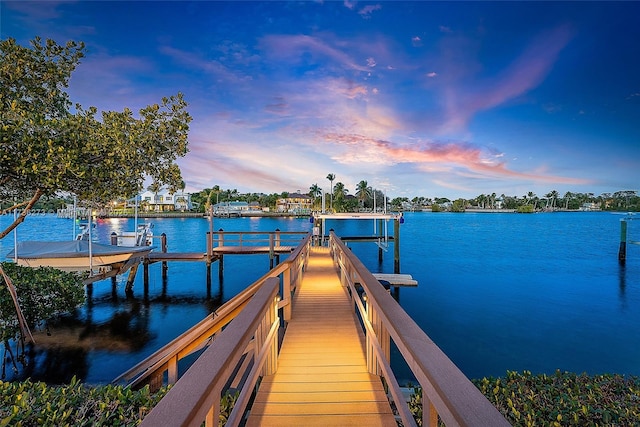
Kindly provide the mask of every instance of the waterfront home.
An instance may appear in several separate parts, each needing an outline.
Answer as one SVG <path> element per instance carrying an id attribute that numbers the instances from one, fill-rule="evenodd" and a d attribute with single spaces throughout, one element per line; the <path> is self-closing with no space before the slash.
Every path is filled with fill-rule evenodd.
<path id="1" fill-rule="evenodd" d="M 153 192 L 148 190 L 144 192 L 140 195 L 140 199 L 143 210 L 148 211 L 164 212 L 169 211 L 187 211 L 192 210 L 194 206 L 191 200 L 191 194 L 181 191 L 178 193 L 172 193 L 164 189 L 162 189 L 157 192 Z M 133 204 L 136 199 L 131 199 L 129 203 Z"/>
<path id="2" fill-rule="evenodd" d="M 277 201 L 276 208 L 277 212 L 300 214 L 300 215 L 309 214 L 311 211 L 313 199 L 309 195 L 298 193 L 290 193 L 287 197 L 283 198 L 279 198 Z"/>

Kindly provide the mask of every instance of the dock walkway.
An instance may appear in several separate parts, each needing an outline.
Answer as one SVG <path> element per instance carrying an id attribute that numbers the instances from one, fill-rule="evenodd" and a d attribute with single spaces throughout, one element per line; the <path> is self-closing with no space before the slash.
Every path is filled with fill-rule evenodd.
<path id="1" fill-rule="evenodd" d="M 359 326 L 345 288 L 341 284 L 327 248 L 313 248 L 303 280 L 295 295 L 291 320 L 288 325 L 280 353 L 277 373 L 263 378 L 246 426 L 397 426 L 380 378 L 367 372 L 366 357 L 364 347 L 364 334 Z"/>

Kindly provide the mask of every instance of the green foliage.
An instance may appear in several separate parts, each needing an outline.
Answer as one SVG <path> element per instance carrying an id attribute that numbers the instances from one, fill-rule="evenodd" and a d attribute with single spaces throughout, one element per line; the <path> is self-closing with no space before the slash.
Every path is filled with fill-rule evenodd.
<path id="1" fill-rule="evenodd" d="M 533 213 L 534 211 L 534 207 L 531 205 L 522 205 L 517 208 L 517 212 L 520 213 Z"/>
<path id="2" fill-rule="evenodd" d="M 237 392 L 231 393 L 228 392 L 223 395 L 221 399 L 220 406 L 219 425 L 223 426 L 227 423 L 229 415 L 230 415 L 240 394 L 238 390 Z"/>
<path id="3" fill-rule="evenodd" d="M 29 327 L 33 329 L 41 322 L 49 319 L 58 314 L 72 311 L 84 302 L 84 289 L 80 278 L 76 274 L 65 272 L 52 268 L 33 268 L 19 266 L 13 263 L 2 263 L 2 267 L 15 286 L 18 297 L 18 301 Z M 4 278 L 0 276 L 0 340 L 5 341 L 17 337 L 20 331 L 16 311 Z"/>
<path id="4" fill-rule="evenodd" d="M 458 199 L 453 202 L 451 210 L 453 212 L 463 212 L 465 211 L 465 207 L 466 201 L 463 199 Z"/>
<path id="5" fill-rule="evenodd" d="M 52 387 L 40 382 L 34 383 L 30 381 L 20 382 L 0 382 L 0 426 L 9 425 L 34 426 L 38 425 L 57 426 L 136 426 L 144 416 L 168 391 L 167 386 L 152 394 L 147 386 L 137 391 L 121 386 L 110 385 L 97 387 L 87 387 L 74 378 L 69 385 Z"/>
<path id="6" fill-rule="evenodd" d="M 422 387 L 413 387 L 413 393 L 410 397 L 408 404 L 409 409 L 413 416 L 418 426 L 422 426 L 423 411 L 422 398 Z"/>
<path id="7" fill-rule="evenodd" d="M 6 382 L 0 381 L 0 427 L 12 425 L 34 426 L 38 425 L 55 426 L 136 426 L 167 393 L 171 386 L 162 387 L 157 392 L 151 392 L 148 386 L 135 391 L 127 387 L 111 385 L 92 387 L 84 385 L 74 377 L 68 385 L 58 386 L 50 386 L 40 382 Z M 219 424 L 225 425 L 239 395 L 239 392 L 223 394 L 221 401 Z"/>
<path id="8" fill-rule="evenodd" d="M 187 153 L 188 125 L 191 119 L 181 94 L 163 98 L 161 103 L 151 105 L 139 110 L 137 117 L 126 107 L 122 112 L 104 111 L 99 119 L 96 107 L 84 108 L 78 104 L 73 107 L 65 90 L 72 73 L 84 55 L 84 44 L 70 41 L 63 47 L 50 39 L 44 43 L 38 38 L 34 39 L 29 47 L 19 45 L 13 38 L 0 41 L 0 125 L 2 129 L 0 141 L 0 199 L 37 201 L 41 196 L 64 192 L 77 195 L 81 199 L 99 206 L 120 197 L 126 198 L 140 192 L 147 177 L 175 192 L 182 182 L 180 171 L 175 161 Z"/>
<path id="9" fill-rule="evenodd" d="M 528 371 L 520 373 L 508 371 L 506 377 L 498 378 L 485 378 L 472 381 L 485 396 L 505 417 L 513 426 L 591 426 L 614 425 L 624 426 L 637 425 L 640 418 L 640 378 L 609 374 L 592 376 L 558 371 L 552 375 L 541 374 L 535 375 Z M 409 405 L 414 417 L 422 417 L 421 390 L 415 389 Z"/>

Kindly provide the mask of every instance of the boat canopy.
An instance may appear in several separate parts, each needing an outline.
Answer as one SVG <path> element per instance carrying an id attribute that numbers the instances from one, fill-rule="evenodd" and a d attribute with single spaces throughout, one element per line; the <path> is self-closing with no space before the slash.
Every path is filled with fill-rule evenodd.
<path id="1" fill-rule="evenodd" d="M 18 258 L 65 258 L 86 257 L 89 253 L 89 242 L 85 240 L 76 240 L 74 241 L 62 241 L 58 242 L 46 241 L 28 241 L 18 242 L 17 246 Z M 93 256 L 143 252 L 149 252 L 152 248 L 148 246 L 136 247 L 124 247 L 113 245 L 108 245 L 91 242 L 91 252 Z M 7 258 L 15 258 L 15 248 L 7 254 Z"/>

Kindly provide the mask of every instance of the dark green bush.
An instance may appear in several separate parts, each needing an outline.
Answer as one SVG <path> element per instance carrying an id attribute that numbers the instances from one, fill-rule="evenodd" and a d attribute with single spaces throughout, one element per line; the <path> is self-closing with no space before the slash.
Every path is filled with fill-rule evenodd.
<path id="1" fill-rule="evenodd" d="M 520 373 L 508 371 L 506 377 L 495 378 L 491 377 L 472 381 L 479 389 L 496 407 L 513 426 L 635 426 L 640 424 L 640 378 L 613 374 L 595 375 L 579 374 L 557 371 L 552 375 L 541 374 L 535 375 L 528 371 Z M 421 415 L 421 389 L 416 389 L 410 403 L 410 407 L 419 424 Z"/>
<path id="2" fill-rule="evenodd" d="M 97 426 L 137 426 L 148 412 L 165 396 L 170 387 L 163 387 L 156 392 L 151 393 L 148 386 L 136 391 L 126 387 L 110 385 L 93 387 L 84 385 L 74 378 L 69 385 L 59 386 L 50 386 L 41 382 L 6 382 L 0 381 L 0 427 L 9 426 Z M 221 400 L 220 424 L 224 425 L 239 395 L 236 391 L 235 393 L 225 393 Z"/>
<path id="3" fill-rule="evenodd" d="M 70 312 L 84 302 L 84 289 L 81 278 L 74 273 L 64 272 L 50 267 L 34 268 L 19 266 L 13 263 L 5 262 L 2 267 L 15 286 L 20 307 L 28 324 L 29 328 L 33 329 L 42 322 L 47 320 L 58 314 Z M 3 277 L 0 274 L 0 340 L 5 342 L 11 339 L 18 338 L 20 331 L 15 307 Z"/>
<path id="4" fill-rule="evenodd" d="M 49 386 L 41 382 L 0 382 L 0 426 L 14 425 L 19 426 L 137 426 L 146 413 L 166 394 L 169 388 L 165 387 L 152 394 L 147 386 L 137 391 L 121 386 L 109 386 L 89 387 L 82 384 L 74 378 L 68 386 Z"/>

